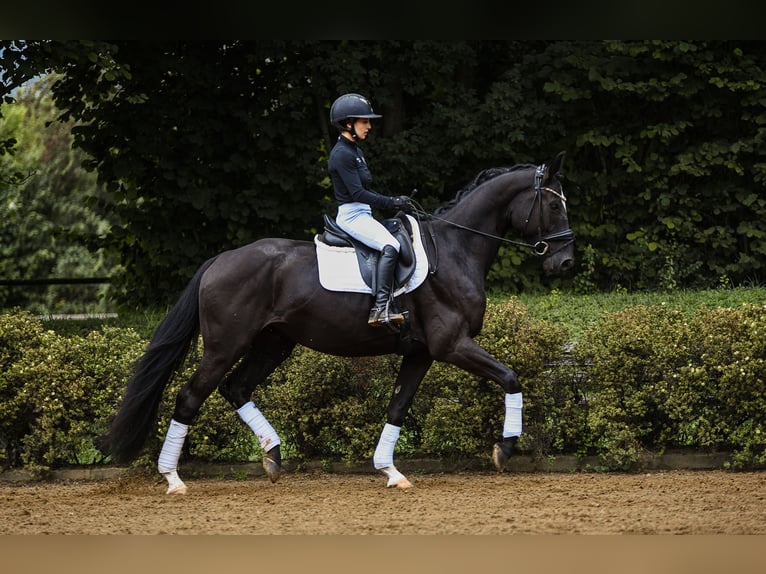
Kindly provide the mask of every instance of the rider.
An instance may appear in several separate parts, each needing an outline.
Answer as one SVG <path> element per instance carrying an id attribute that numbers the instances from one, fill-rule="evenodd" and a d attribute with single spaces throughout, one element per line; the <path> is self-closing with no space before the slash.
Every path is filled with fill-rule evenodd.
<path id="1" fill-rule="evenodd" d="M 361 149 L 356 141 L 365 140 L 372 127 L 371 119 L 383 117 L 374 113 L 371 103 L 360 94 L 348 93 L 337 98 L 331 106 L 330 121 L 341 132 L 329 155 L 328 168 L 338 206 L 336 221 L 339 227 L 351 236 L 381 253 L 377 267 L 377 274 L 375 298 L 368 320 L 369 326 L 379 326 L 387 323 L 402 324 L 405 319 L 401 313 L 393 312 L 389 308 L 394 280 L 394 273 L 400 248 L 399 242 L 372 214 L 372 207 L 387 210 L 409 209 L 410 203 L 407 196 L 390 197 L 371 190 L 372 176 Z"/>

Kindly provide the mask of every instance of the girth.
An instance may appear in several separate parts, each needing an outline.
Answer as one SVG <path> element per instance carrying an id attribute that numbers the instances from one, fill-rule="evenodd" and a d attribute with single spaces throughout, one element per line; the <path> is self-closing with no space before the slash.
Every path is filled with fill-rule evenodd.
<path id="1" fill-rule="evenodd" d="M 376 289 L 375 281 L 376 275 L 375 270 L 380 255 L 379 251 L 353 238 L 340 228 L 333 217 L 324 213 L 324 233 L 318 238 L 325 244 L 336 247 L 354 247 L 362 278 L 374 293 Z M 412 227 L 407 217 L 401 211 L 397 216 L 380 221 L 386 228 L 398 241 L 400 245 L 399 255 L 394 276 L 396 289 L 407 283 L 415 271 L 415 263 L 414 248 L 412 242 Z"/>

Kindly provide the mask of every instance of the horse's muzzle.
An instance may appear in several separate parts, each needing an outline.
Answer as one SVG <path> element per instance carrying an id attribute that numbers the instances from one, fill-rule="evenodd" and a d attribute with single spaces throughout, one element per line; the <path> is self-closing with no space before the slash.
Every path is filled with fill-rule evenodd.
<path id="1" fill-rule="evenodd" d="M 559 275 L 564 274 L 572 270 L 575 262 L 573 257 L 563 253 L 558 253 L 546 258 L 543 262 L 543 269 L 546 274 L 551 275 Z"/>

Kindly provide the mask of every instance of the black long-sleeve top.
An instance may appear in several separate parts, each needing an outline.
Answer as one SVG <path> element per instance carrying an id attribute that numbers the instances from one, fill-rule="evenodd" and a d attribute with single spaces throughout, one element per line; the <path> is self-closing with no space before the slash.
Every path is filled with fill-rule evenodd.
<path id="1" fill-rule="evenodd" d="M 339 204 L 355 202 L 361 202 L 380 209 L 393 210 L 393 199 L 370 189 L 372 182 L 372 176 L 361 149 L 356 143 L 340 136 L 330 153 L 328 163 L 328 170 L 334 189 L 335 197 Z"/>

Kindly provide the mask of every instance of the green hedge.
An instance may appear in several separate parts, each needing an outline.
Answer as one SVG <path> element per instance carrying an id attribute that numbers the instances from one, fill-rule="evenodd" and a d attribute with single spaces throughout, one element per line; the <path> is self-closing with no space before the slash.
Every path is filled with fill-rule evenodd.
<path id="1" fill-rule="evenodd" d="M 137 359 L 145 344 L 133 330 L 106 327 L 83 336 L 62 337 L 44 327 L 41 322 L 28 313 L 17 312 L 0 314 L 0 430 L 0 462 L 4 467 L 24 466 L 37 474 L 61 465 L 100 462 L 102 458 L 95 447 L 95 441 L 106 431 L 106 420 L 113 411 L 133 361 Z"/>
<path id="2" fill-rule="evenodd" d="M 641 453 L 644 449 L 689 448 L 732 451 L 732 468 L 746 468 L 766 463 L 766 305 L 744 305 L 735 309 L 700 309 L 690 317 L 664 306 L 638 306 L 604 316 L 588 333 L 576 350 L 580 362 L 587 365 L 584 389 L 587 397 L 587 440 L 583 444 L 598 453 L 605 468 L 629 470 L 638 466 Z"/>
<path id="3" fill-rule="evenodd" d="M 744 305 L 738 308 L 700 309 L 688 315 L 667 306 L 637 306 L 602 315 L 570 353 L 567 329 L 535 318 L 514 298 L 489 304 L 479 342 L 518 373 L 524 389 L 524 431 L 518 447 L 537 458 L 567 454 L 598 455 L 602 470 L 638 470 L 643 452 L 680 448 L 731 452 L 729 466 L 740 470 L 766 464 L 766 306 Z M 83 335 L 58 335 L 29 313 L 16 311 L 0 314 L 0 467 L 24 467 L 39 475 L 61 466 L 108 463 L 95 447 L 117 405 L 132 364 L 149 342 L 130 328 L 102 327 Z M 325 355 L 300 347 L 252 397 L 282 436 L 285 457 L 294 461 L 321 460 L 368 461 L 372 456 L 401 358 L 395 355 L 346 359 Z M 422 383 L 397 443 L 397 457 L 479 458 L 488 463 L 488 452 L 502 429 L 503 393 L 497 384 L 475 377 L 447 364 L 435 363 Z M 263 453 L 251 433 L 217 392 L 205 402 L 185 444 L 184 461 L 237 462 L 259 460 Z M 173 410 L 176 392 L 192 373 L 197 358 L 192 357 L 165 391 L 155 432 L 135 465 L 153 468 Z"/>

